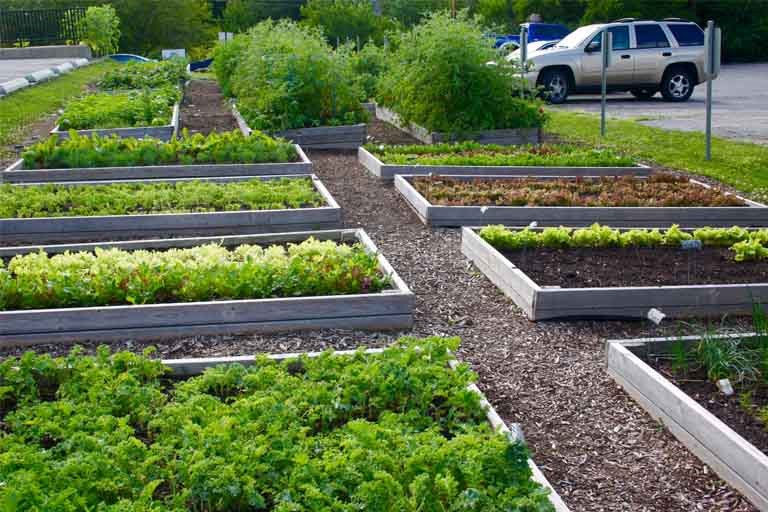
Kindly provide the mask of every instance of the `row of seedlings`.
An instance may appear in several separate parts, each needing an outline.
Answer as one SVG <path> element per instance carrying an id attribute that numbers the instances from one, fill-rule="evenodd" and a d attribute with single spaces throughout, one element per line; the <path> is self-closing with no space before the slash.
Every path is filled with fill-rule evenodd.
<path id="1" fill-rule="evenodd" d="M 121 137 L 149 137 L 168 141 L 178 136 L 180 108 L 188 75 L 183 61 L 178 58 L 159 62 L 135 62 L 127 63 L 106 73 L 96 85 L 97 91 L 69 102 L 62 111 L 57 124 L 50 133 L 58 136 L 59 140 L 66 140 L 73 131 L 82 136 L 97 135 L 103 136 L 114 135 Z"/>
<path id="2" fill-rule="evenodd" d="M 213 67 L 224 93 L 232 98 L 233 113 L 241 130 L 246 134 L 256 129 L 290 140 L 308 149 L 356 149 L 366 142 L 368 112 L 360 103 L 362 93 L 345 53 L 333 50 L 320 31 L 285 20 L 276 22 L 267 20 L 218 47 L 214 56 Z"/>

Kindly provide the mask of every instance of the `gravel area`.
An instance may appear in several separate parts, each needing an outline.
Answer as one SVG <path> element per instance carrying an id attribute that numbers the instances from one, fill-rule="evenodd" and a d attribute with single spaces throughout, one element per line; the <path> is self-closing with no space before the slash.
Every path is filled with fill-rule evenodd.
<path id="1" fill-rule="evenodd" d="M 460 336 L 463 342 L 458 355 L 479 374 L 479 385 L 507 422 L 520 422 L 536 462 L 573 511 L 751 511 L 756 510 L 715 475 L 638 406 L 606 374 L 604 360 L 605 339 L 675 334 L 679 326 L 654 327 L 638 322 L 531 322 L 460 253 L 460 231 L 425 228 L 390 184 L 381 183 L 358 164 L 355 152 L 339 153 L 315 151 L 309 154 L 317 173 L 344 210 L 347 227 L 364 227 L 389 261 L 417 295 L 414 328 L 408 335 Z M 244 354 L 260 351 L 292 351 L 386 345 L 399 334 L 329 331 L 265 336 L 193 337 L 153 343 L 162 357 Z M 388 141 L 389 128 L 373 122 L 370 133 L 375 140 Z M 142 350 L 147 344 L 129 341 L 112 344 L 117 349 Z M 65 352 L 62 347 L 36 346 L 35 351 Z M 20 353 L 20 349 L 6 350 L 1 355 Z"/>

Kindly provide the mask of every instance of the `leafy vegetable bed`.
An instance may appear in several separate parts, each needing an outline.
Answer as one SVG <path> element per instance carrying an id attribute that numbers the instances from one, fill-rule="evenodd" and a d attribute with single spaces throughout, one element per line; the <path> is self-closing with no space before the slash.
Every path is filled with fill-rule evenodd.
<path id="1" fill-rule="evenodd" d="M 79 130 L 170 125 L 172 120 L 173 105 L 181 100 L 181 91 L 173 86 L 160 89 L 113 94 L 105 93 L 89 95 L 69 103 L 59 119 L 58 130 Z"/>
<path id="2" fill-rule="evenodd" d="M 513 146 L 486 145 L 475 142 L 464 142 L 456 144 L 413 145 L 405 146 L 389 146 L 369 144 L 364 147 L 387 164 L 436 166 L 441 165 L 464 166 L 562 166 L 605 167 L 634 166 L 634 160 L 610 150 L 590 149 L 567 145 Z"/>
<path id="3" fill-rule="evenodd" d="M 186 70 L 186 63 L 178 58 L 157 62 L 129 62 L 105 73 L 98 83 L 99 88 L 103 90 L 138 89 L 155 88 L 167 86 L 176 86 L 188 77 Z"/>
<path id="4" fill-rule="evenodd" d="M 309 177 L 257 179 L 223 182 L 199 180 L 133 183 L 115 183 L 104 185 L 75 185 L 53 184 L 34 186 L 0 185 L 0 218 L 30 218 L 117 215 L 140 215 L 160 213 L 180 213 L 282 209 L 324 206 L 325 202 Z"/>
<path id="5" fill-rule="evenodd" d="M 546 228 L 542 230 L 518 229 L 490 226 L 477 230 L 465 228 L 462 234 L 462 252 L 533 319 L 578 317 L 645 318 L 651 308 L 661 309 L 668 316 L 722 315 L 726 313 L 741 314 L 751 312 L 753 303 L 768 300 L 768 230 L 748 230 L 736 227 L 727 229 L 704 228 L 688 232 L 674 226 L 666 230 L 631 229 L 623 231 L 595 225 L 586 229 Z"/>
<path id="6" fill-rule="evenodd" d="M 458 340 L 407 340 L 379 355 L 331 356 L 291 360 L 278 363 L 263 358 L 247 369 L 238 365 L 218 367 L 185 381 L 167 384 L 163 363 L 125 352 L 112 355 L 104 348 L 94 357 L 73 354 L 59 359 L 29 354 L 20 359 L 9 358 L 0 365 L 4 419 L 8 433 L 0 440 L 5 455 L 0 461 L 0 474 L 7 485 L 0 488 L 0 497 L 24 509 L 50 508 L 54 502 L 68 504 L 60 510 L 99 506 L 102 510 L 205 511 L 259 510 L 414 511 L 466 510 L 470 511 L 553 510 L 541 486 L 532 481 L 525 447 L 491 431 L 476 394 L 465 388 L 475 377 L 464 364 L 453 372 L 447 365 Z"/>
<path id="7" fill-rule="evenodd" d="M 765 358 L 766 354 L 765 317 L 762 306 L 756 305 L 754 309 L 756 334 L 721 336 L 710 334 L 673 338 L 610 340 L 607 345 L 607 364 L 609 373 L 651 416 L 658 420 L 699 458 L 761 510 L 768 506 L 768 433 L 765 429 L 766 401 Z M 727 377 L 737 394 L 726 397 L 712 382 Z"/>
<path id="8" fill-rule="evenodd" d="M 42 251 L 13 257 L 5 264 L 0 259 L 0 310 L 37 309 L 220 300 L 231 300 L 302 296 L 337 295 L 380 292 L 390 282 L 380 271 L 376 255 L 368 253 L 359 243 L 350 245 L 310 238 L 298 244 L 274 245 L 263 248 L 258 245 L 245 245 L 229 248 L 211 243 L 188 249 L 150 250 L 128 251 L 114 248 L 50 255 Z"/>
<path id="9" fill-rule="evenodd" d="M 647 207 L 704 206 L 746 206 L 745 202 L 735 196 L 725 194 L 719 190 L 705 187 L 686 178 L 660 174 L 644 178 L 627 177 L 579 178 L 567 179 L 507 178 L 503 179 L 477 178 L 466 180 L 442 176 L 412 178 L 412 182 L 417 191 L 432 204 L 450 206 L 579 206 L 598 207 L 602 206 Z"/>
<path id="10" fill-rule="evenodd" d="M 211 163 L 245 163 L 290 162 L 299 160 L 295 146 L 285 141 L 272 138 L 259 132 L 253 132 L 248 137 L 237 131 L 213 134 L 208 135 L 183 133 L 181 138 L 167 142 L 151 139 L 122 139 L 117 137 L 81 136 L 73 133 L 69 140 L 57 141 L 55 137 L 29 147 L 22 155 L 24 169 L 53 169 L 99 167 L 142 166 L 184 164 L 189 165 Z"/>

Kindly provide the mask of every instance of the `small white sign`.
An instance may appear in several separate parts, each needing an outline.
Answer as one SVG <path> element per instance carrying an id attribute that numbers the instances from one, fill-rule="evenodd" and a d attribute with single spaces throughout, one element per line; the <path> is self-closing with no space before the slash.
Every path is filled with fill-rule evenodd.
<path id="1" fill-rule="evenodd" d="M 230 32 L 219 32 L 218 35 L 218 40 L 222 42 L 225 42 L 233 39 L 234 37 L 234 33 Z"/>
<path id="2" fill-rule="evenodd" d="M 176 57 L 186 58 L 186 53 L 185 49 L 162 49 L 162 59 L 167 60 Z"/>
<path id="3" fill-rule="evenodd" d="M 730 396 L 734 394 L 734 390 L 731 383 L 730 383 L 729 379 L 722 379 L 717 381 L 717 385 L 721 392 L 726 396 Z"/>
<path id="4" fill-rule="evenodd" d="M 647 314 L 647 318 L 652 322 L 658 326 L 666 316 L 663 312 L 655 308 L 651 308 Z"/>

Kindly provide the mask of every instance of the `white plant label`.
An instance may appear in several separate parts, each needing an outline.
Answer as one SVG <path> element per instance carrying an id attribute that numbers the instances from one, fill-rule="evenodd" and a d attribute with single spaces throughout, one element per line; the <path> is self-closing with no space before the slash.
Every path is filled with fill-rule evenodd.
<path id="1" fill-rule="evenodd" d="M 666 316 L 663 312 L 655 308 L 651 308 L 647 314 L 647 318 L 652 322 L 658 326 Z"/>
<path id="2" fill-rule="evenodd" d="M 734 394 L 734 390 L 731 383 L 729 379 L 722 379 L 717 381 L 717 385 L 721 392 L 726 396 L 730 396 Z"/>

